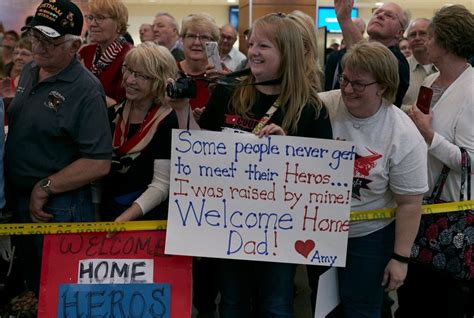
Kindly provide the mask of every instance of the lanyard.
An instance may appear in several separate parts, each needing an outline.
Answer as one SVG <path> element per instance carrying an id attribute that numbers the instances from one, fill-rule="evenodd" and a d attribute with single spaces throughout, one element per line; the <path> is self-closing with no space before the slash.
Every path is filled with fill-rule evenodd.
<path id="1" fill-rule="evenodd" d="M 260 120 L 257 124 L 252 131 L 252 133 L 256 134 L 261 131 L 261 130 L 268 122 L 272 116 L 281 105 L 281 103 L 280 98 L 277 98 L 277 99 L 268 110 L 266 113 Z"/>

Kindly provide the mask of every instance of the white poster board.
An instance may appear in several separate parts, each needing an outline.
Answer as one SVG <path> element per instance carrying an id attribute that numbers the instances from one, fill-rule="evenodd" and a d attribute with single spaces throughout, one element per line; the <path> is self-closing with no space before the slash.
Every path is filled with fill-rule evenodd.
<path id="1" fill-rule="evenodd" d="M 314 318 L 324 318 L 335 309 L 338 304 L 340 303 L 340 299 L 338 289 L 338 285 L 337 268 L 331 268 L 322 274 L 319 278 L 318 288 L 316 300 L 315 310 L 315 314 Z"/>
<path id="2" fill-rule="evenodd" d="M 230 134 L 215 132 L 174 130 L 172 146 L 170 200 L 165 253 L 172 254 L 265 261 L 336 266 L 345 266 L 353 172 L 354 148 L 350 142 L 309 138 L 278 136 L 259 138 L 252 134 Z"/>

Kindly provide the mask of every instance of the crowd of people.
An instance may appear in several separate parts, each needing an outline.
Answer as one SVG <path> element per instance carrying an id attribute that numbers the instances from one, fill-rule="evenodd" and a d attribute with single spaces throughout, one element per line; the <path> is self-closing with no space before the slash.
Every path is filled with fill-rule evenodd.
<path id="1" fill-rule="evenodd" d="M 181 25 L 167 12 L 158 12 L 153 22 L 140 25 L 140 45 L 134 45 L 127 39 L 128 9 L 120 0 L 90 0 L 85 14 L 70 0 L 45 0 L 21 30 L 3 32 L 0 78 L 0 123 L 7 128 L 0 131 L 0 223 L 160 220 L 167 220 L 170 179 L 171 133 L 173 128 L 249 133 L 259 136 L 280 135 L 352 141 L 355 145 L 356 157 L 354 164 L 351 212 L 395 208 L 395 218 L 350 222 L 346 266 L 337 269 L 340 304 L 331 317 L 392 317 L 390 293 L 398 293 L 399 306 L 394 317 L 436 317 L 463 318 L 473 314 L 473 279 L 457 280 L 442 271 L 411 262 L 412 247 L 420 226 L 422 200 L 433 191 L 444 166 L 451 168 L 440 198 L 447 202 L 460 201 L 461 177 L 464 168 L 461 147 L 474 159 L 474 71 L 468 60 L 474 56 L 474 14 L 460 4 L 441 7 L 432 17 L 418 17 L 410 21 L 410 14 L 396 3 L 385 3 L 376 9 L 367 24 L 361 19 L 351 19 L 353 0 L 333 0 L 344 41 L 344 48 L 335 48 L 328 58 L 324 72 L 320 67 L 314 19 L 300 11 L 267 14 L 255 20 L 246 36 L 248 48 L 246 56 L 234 47 L 239 32 L 229 24 L 219 27 L 208 13 L 193 13 L 184 18 Z M 193 304 L 200 317 L 293 317 L 295 264 L 222 259 L 194 258 L 193 263 Z M 0 269 L 15 261 L 15 273 L 5 282 L 3 303 L 26 290 L 38 297 L 43 238 L 40 234 L 11 237 L 0 235 Z M 172 98 L 166 87 L 184 77 L 195 82 L 195 95 Z M 317 294 L 318 278 L 328 268 L 307 265 L 313 313 Z M 421 85 L 432 88 L 433 97 L 426 112 L 416 105 Z M 205 51 L 208 42 L 217 42 L 222 65 L 212 65 Z M 241 69 L 238 86 L 213 81 L 221 76 Z M 471 254 L 465 256 L 465 263 L 474 264 L 474 216 L 470 224 Z M 84 24 L 87 28 L 87 44 L 81 39 Z M 373 161 L 363 161 L 370 155 Z"/>

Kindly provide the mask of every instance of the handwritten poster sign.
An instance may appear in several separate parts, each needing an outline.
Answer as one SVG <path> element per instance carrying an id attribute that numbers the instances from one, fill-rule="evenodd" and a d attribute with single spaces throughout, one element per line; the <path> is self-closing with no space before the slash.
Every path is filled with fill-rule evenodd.
<path id="1" fill-rule="evenodd" d="M 38 317 L 153 317 L 172 318 L 191 317 L 191 257 L 164 255 L 165 237 L 164 231 L 135 231 L 133 232 L 119 232 L 108 239 L 105 233 L 90 233 L 46 235 L 44 242 Z"/>
<path id="2" fill-rule="evenodd" d="M 199 131 L 174 130 L 173 135 L 169 215 L 168 219 L 166 253 L 184 255 L 335 266 L 344 266 L 347 242 L 352 183 L 353 162 L 355 154 L 353 145 L 348 142 L 307 138 L 275 136 L 259 138 L 251 134 L 233 134 Z"/>

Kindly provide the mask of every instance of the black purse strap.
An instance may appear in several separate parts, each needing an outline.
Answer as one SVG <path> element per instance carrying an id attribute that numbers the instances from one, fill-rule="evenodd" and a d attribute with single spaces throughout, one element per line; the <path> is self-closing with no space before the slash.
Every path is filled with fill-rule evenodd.
<path id="1" fill-rule="evenodd" d="M 471 160 L 469 155 L 465 149 L 460 147 L 462 157 L 461 158 L 461 180 L 460 197 L 460 201 L 464 201 L 464 191 L 465 185 L 467 182 L 467 200 L 471 200 Z"/>
<path id="2" fill-rule="evenodd" d="M 444 165 L 440 175 L 439 176 L 431 194 L 427 200 L 427 202 L 431 204 L 434 203 L 438 202 L 446 182 L 448 174 L 450 170 L 450 168 L 445 165 Z"/>
<path id="3" fill-rule="evenodd" d="M 465 148 L 460 147 L 461 155 L 461 178 L 460 197 L 460 201 L 464 201 L 464 195 L 466 182 L 467 180 L 467 200 L 471 200 L 471 159 Z M 448 166 L 444 165 L 440 175 L 438 178 L 431 195 L 428 199 L 428 203 L 434 203 L 438 202 L 446 182 L 450 169 Z"/>

